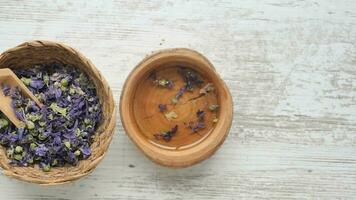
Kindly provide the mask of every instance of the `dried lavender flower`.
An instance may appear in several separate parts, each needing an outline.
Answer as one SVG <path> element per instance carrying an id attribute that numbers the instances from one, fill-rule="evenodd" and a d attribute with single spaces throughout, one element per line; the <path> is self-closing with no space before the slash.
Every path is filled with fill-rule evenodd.
<path id="1" fill-rule="evenodd" d="M 2 85 L 2 91 L 5 97 L 6 96 L 10 96 L 11 89 L 10 86 L 6 85 Z"/>
<path id="2" fill-rule="evenodd" d="M 9 93 L 12 99 L 12 106 L 18 119 L 24 122 L 23 128 L 18 129 L 0 114 L 0 144 L 6 148 L 8 157 L 11 159 L 11 163 L 18 166 L 27 166 L 33 164 L 38 164 L 45 171 L 49 171 L 52 166 L 63 166 L 66 164 L 75 165 L 79 160 L 86 159 L 91 155 L 90 145 L 93 140 L 93 136 L 98 125 L 101 120 L 101 106 L 93 84 L 84 73 L 73 67 L 57 63 L 32 67 L 25 69 L 15 70 L 16 74 L 29 89 L 44 105 L 41 109 L 31 100 L 22 96 L 21 92 L 16 88 L 6 89 Z"/>
<path id="3" fill-rule="evenodd" d="M 204 111 L 199 109 L 196 114 L 199 120 L 199 121 L 203 121 L 205 116 L 205 112 Z"/>
<path id="4" fill-rule="evenodd" d="M 198 120 L 197 122 L 192 122 L 194 121 L 189 122 L 188 127 L 189 128 L 195 133 L 199 131 L 200 129 L 204 129 L 206 127 L 204 121 L 205 117 L 205 113 L 204 110 L 199 109 L 196 113 Z"/>
<path id="5" fill-rule="evenodd" d="M 205 124 L 203 122 L 199 122 L 195 123 L 194 122 L 190 122 L 188 125 L 189 128 L 195 133 L 197 133 L 200 129 L 204 129 L 205 128 Z"/>
<path id="6" fill-rule="evenodd" d="M 162 139 L 166 141 L 167 142 L 169 142 L 176 133 L 178 129 L 178 125 L 175 125 L 172 129 L 168 131 L 164 131 L 160 133 L 154 134 L 154 136 L 157 140 L 161 140 Z"/>
<path id="7" fill-rule="evenodd" d="M 178 71 L 178 72 L 181 76 L 184 82 L 185 86 L 185 88 L 189 91 L 193 91 L 195 87 L 196 87 L 200 85 L 204 82 L 200 75 L 195 71 L 188 68 L 181 67 Z"/>
<path id="8" fill-rule="evenodd" d="M 160 112 L 163 112 L 167 110 L 167 105 L 163 104 L 159 104 L 159 106 L 158 107 Z"/>
<path id="9" fill-rule="evenodd" d="M 178 92 L 171 100 L 173 104 L 177 104 L 179 100 L 186 91 L 186 88 L 184 87 L 182 87 Z"/>

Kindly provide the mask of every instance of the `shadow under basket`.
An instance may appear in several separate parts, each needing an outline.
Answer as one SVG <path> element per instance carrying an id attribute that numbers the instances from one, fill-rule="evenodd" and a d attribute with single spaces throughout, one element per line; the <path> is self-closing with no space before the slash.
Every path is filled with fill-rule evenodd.
<path id="1" fill-rule="evenodd" d="M 100 73 L 91 62 L 80 53 L 71 47 L 59 43 L 47 41 L 30 41 L 8 50 L 4 52 L 0 55 L 0 68 L 5 68 L 16 69 L 24 67 L 29 67 L 38 64 L 46 64 L 56 62 L 72 65 L 86 73 L 96 87 L 98 97 L 102 105 L 102 120 L 96 131 L 94 140 L 91 146 L 92 154 L 88 159 L 79 161 L 76 166 L 55 167 L 49 172 L 43 172 L 37 165 L 26 167 L 19 167 L 9 164 L 10 160 L 7 158 L 5 148 L 1 146 L 0 153 L 0 165 L 5 175 L 29 182 L 45 185 L 51 185 L 67 183 L 75 180 L 87 175 L 93 171 L 103 158 L 111 142 L 114 132 L 116 116 L 116 111 L 115 104 L 112 92 L 106 81 Z"/>
<path id="2" fill-rule="evenodd" d="M 197 52 L 189 49 L 181 48 L 177 49 L 169 49 L 160 51 L 149 56 L 139 63 L 126 80 L 121 96 L 120 107 L 120 111 L 122 123 L 126 132 L 131 139 L 148 158 L 157 163 L 164 166 L 176 168 L 191 166 L 211 156 L 220 146 L 224 141 L 229 132 L 231 126 L 233 109 L 231 93 L 213 66 L 204 56 Z M 196 74 L 202 78 L 202 85 L 184 93 L 180 98 L 178 103 L 174 96 L 188 85 L 182 76 L 182 70 L 187 72 Z M 197 123 L 197 111 L 204 109 L 205 115 L 204 127 L 197 132 L 193 130 L 186 124 Z M 212 84 L 214 87 L 213 91 L 199 98 L 193 98 L 199 96 L 201 89 L 208 84 Z M 162 87 L 158 84 L 162 80 L 171 81 L 172 85 L 167 88 Z M 208 104 L 221 106 L 217 112 L 212 112 L 207 107 Z M 167 132 L 171 134 L 168 130 L 174 131 L 174 136 L 167 138 L 161 138 L 167 136 Z M 159 108 L 163 105 L 168 108 L 163 111 Z M 173 113 L 174 118 L 168 117 Z"/>

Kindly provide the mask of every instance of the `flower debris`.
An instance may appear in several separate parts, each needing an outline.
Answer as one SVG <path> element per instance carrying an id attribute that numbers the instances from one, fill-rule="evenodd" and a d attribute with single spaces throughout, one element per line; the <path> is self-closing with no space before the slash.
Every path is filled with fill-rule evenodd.
<path id="1" fill-rule="evenodd" d="M 158 107 L 160 112 L 163 112 L 167 110 L 167 105 L 165 104 L 159 104 Z"/>
<path id="2" fill-rule="evenodd" d="M 161 140 L 162 139 L 167 142 L 169 142 L 176 133 L 178 129 L 178 125 L 175 125 L 172 129 L 168 131 L 164 131 L 160 133 L 154 134 L 154 136 L 157 140 Z"/>
<path id="3" fill-rule="evenodd" d="M 178 115 L 175 111 L 171 111 L 167 113 L 165 113 L 165 117 L 168 118 L 166 119 L 170 121 L 174 119 L 177 119 Z"/>
<path id="4" fill-rule="evenodd" d="M 209 110 L 213 112 L 216 112 L 219 108 L 220 106 L 216 104 L 213 104 L 209 105 Z"/>

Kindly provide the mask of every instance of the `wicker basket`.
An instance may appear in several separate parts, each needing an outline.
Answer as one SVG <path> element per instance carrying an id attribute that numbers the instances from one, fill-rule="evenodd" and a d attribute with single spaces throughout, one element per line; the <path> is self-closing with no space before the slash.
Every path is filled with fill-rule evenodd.
<path id="1" fill-rule="evenodd" d="M 102 103 L 103 117 L 102 121 L 97 130 L 93 144 L 91 145 L 92 155 L 86 160 L 81 160 L 77 166 L 71 166 L 52 168 L 50 172 L 43 172 L 38 166 L 32 167 L 16 167 L 9 164 L 9 159 L 7 158 L 5 149 L 1 146 L 0 153 L 0 165 L 5 175 L 29 182 L 46 185 L 52 185 L 65 183 L 73 181 L 91 173 L 103 158 L 108 148 L 113 136 L 116 118 L 116 110 L 112 92 L 106 81 L 100 73 L 89 60 L 76 50 L 68 46 L 59 43 L 47 41 L 31 41 L 22 44 L 5 52 L 0 55 L 0 68 L 10 68 L 14 69 L 29 66 L 36 64 L 41 64 L 50 63 L 54 61 L 72 65 L 77 67 L 86 73 L 94 83 L 97 89 L 99 98 Z"/>

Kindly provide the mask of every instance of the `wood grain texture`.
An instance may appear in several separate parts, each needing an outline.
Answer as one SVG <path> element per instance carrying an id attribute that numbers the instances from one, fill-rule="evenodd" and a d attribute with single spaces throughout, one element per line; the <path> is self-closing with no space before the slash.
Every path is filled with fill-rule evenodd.
<path id="1" fill-rule="evenodd" d="M 117 121 L 116 134 L 105 159 L 91 175 L 72 184 L 52 187 L 43 187 L 20 182 L 4 176 L 0 177 L 0 199 L 238 199 L 356 199 L 356 15 L 356 1 L 257 0 L 243 1 L 194 0 L 156 1 L 137 0 L 101 1 L 10 1 L 0 0 L 0 49 L 3 51 L 30 39 L 44 39 L 61 41 L 79 50 L 97 66 L 113 88 L 117 103 L 125 79 L 134 66 L 149 52 L 163 48 L 184 47 L 192 48 L 204 54 L 214 65 L 231 90 L 234 102 L 234 120 L 232 129 L 225 143 L 213 157 L 194 167 L 176 170 L 158 166 L 147 159 L 132 143 L 124 133 L 120 120 Z"/>

